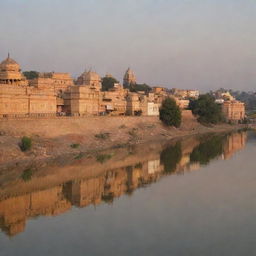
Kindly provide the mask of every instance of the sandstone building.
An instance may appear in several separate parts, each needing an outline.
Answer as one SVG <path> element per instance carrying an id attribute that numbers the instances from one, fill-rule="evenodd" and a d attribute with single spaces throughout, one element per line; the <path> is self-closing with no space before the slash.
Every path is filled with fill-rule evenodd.
<path id="1" fill-rule="evenodd" d="M 129 92 L 129 90 L 124 88 L 136 83 L 136 78 L 133 72 L 129 67 L 124 76 L 124 86 L 118 83 L 114 84 L 114 87 L 106 91 L 102 92 L 102 81 L 100 76 L 95 72 L 90 70 L 84 72 L 74 81 L 69 73 L 59 73 L 53 72 L 43 73 L 39 73 L 38 77 L 28 81 L 21 72 L 19 64 L 9 57 L 0 64 L 0 118 L 40 117 L 59 116 L 65 115 L 72 116 L 103 115 L 142 115 L 155 116 L 159 115 L 159 109 L 163 100 L 169 97 L 173 97 L 181 108 L 186 108 L 188 101 L 170 94 L 165 88 L 159 86 L 153 87 L 152 92 Z"/>
<path id="2" fill-rule="evenodd" d="M 39 115 L 44 116 L 50 116 L 56 114 L 56 99 L 55 94 L 53 88 L 41 88 L 33 86 L 28 86 L 28 81 L 24 77 L 21 72 L 19 64 L 9 57 L 0 64 L 0 117 L 14 117 Z"/>
<path id="3" fill-rule="evenodd" d="M 235 100 L 228 100 L 230 101 L 225 101 L 222 105 L 222 111 L 226 120 L 232 122 L 236 122 L 244 120 L 245 116 L 245 104 L 242 102 Z"/>
<path id="4" fill-rule="evenodd" d="M 129 68 L 128 68 L 124 76 L 123 80 L 123 84 L 125 88 L 129 87 L 131 85 L 136 84 L 136 77 L 133 71 Z"/>

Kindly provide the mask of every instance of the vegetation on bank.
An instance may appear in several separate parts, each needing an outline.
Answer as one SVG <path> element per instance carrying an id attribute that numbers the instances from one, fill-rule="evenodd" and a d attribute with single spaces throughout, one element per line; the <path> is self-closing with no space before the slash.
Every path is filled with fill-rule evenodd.
<path id="1" fill-rule="evenodd" d="M 168 98 L 164 100 L 161 107 L 159 111 L 159 117 L 162 122 L 167 125 L 170 126 L 180 127 L 181 123 L 181 119 L 182 115 L 181 116 L 181 111 L 175 100 L 171 98 Z"/>
<path id="2" fill-rule="evenodd" d="M 107 139 L 110 137 L 110 133 L 98 133 L 100 134 L 96 134 L 95 137 L 95 138 L 100 139 L 106 140 Z"/>
<path id="3" fill-rule="evenodd" d="M 102 164 L 106 162 L 107 161 L 112 158 L 113 154 L 100 154 L 96 156 L 96 160 Z"/>
<path id="4" fill-rule="evenodd" d="M 27 181 L 31 180 L 32 176 L 33 176 L 33 172 L 31 168 L 27 168 L 29 169 L 24 170 L 21 176 L 21 177 L 24 182 L 28 182 Z"/>
<path id="5" fill-rule="evenodd" d="M 215 100 L 213 96 L 209 94 L 203 94 L 205 95 L 200 95 L 198 99 L 192 100 L 191 100 L 189 104 L 189 109 L 193 111 L 191 112 L 195 115 L 198 116 L 198 121 L 202 123 L 211 124 L 215 124 L 219 123 L 224 122 L 224 118 L 222 112 L 221 107 L 219 104 L 215 103 Z"/>
<path id="6" fill-rule="evenodd" d="M 26 136 L 22 137 L 20 144 L 20 146 L 19 144 L 21 150 L 23 151 L 27 151 L 31 149 L 32 145 L 32 139 Z"/>
<path id="7" fill-rule="evenodd" d="M 75 143 L 74 143 L 70 145 L 70 147 L 75 149 L 81 146 L 79 145 L 81 144 Z"/>

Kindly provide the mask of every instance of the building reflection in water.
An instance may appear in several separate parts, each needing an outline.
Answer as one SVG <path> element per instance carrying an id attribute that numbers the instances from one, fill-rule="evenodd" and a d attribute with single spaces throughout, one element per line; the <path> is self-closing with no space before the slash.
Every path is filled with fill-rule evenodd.
<path id="1" fill-rule="evenodd" d="M 27 192 L 19 191 L 19 186 L 21 182 L 26 186 L 33 182 L 33 177 L 31 181 L 19 181 L 14 194 L 13 187 L 8 190 L 8 185 L 0 195 L 0 229 L 8 235 L 12 236 L 24 231 L 27 219 L 36 217 L 41 215 L 46 216 L 54 216 L 68 211 L 72 206 L 83 207 L 100 204 L 102 202 L 112 203 L 115 197 L 119 197 L 124 194 L 131 194 L 136 189 L 157 181 L 157 180 L 166 175 L 173 174 L 183 174 L 187 172 L 199 169 L 201 165 L 207 164 L 213 159 L 219 158 L 224 159 L 228 159 L 236 152 L 244 147 L 246 143 L 247 134 L 245 131 L 228 135 L 215 135 L 199 138 L 192 137 L 184 140 L 173 143 L 160 151 L 156 150 L 155 154 L 151 154 L 150 159 L 145 158 L 135 157 L 132 164 L 117 168 L 105 170 L 98 175 L 84 178 L 82 177 L 74 178 L 64 183 L 49 188 L 46 181 L 45 187 L 39 186 L 41 190 L 37 191 L 37 183 L 33 184 L 31 191 Z M 37 179 L 40 184 L 44 184 L 44 176 Z M 107 162 L 105 164 L 101 166 L 107 166 Z"/>

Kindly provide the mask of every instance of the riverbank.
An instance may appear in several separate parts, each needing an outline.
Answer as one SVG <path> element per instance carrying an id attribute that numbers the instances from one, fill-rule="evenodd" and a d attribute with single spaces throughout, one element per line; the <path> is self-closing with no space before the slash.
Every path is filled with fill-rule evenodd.
<path id="1" fill-rule="evenodd" d="M 182 125 L 179 129 L 164 126 L 157 117 L 96 117 L 74 118 L 36 119 L 30 119 L 10 120 L 0 121 L 0 168 L 9 165 L 18 164 L 19 162 L 40 161 L 44 159 L 52 159 L 69 154 L 76 154 L 92 152 L 98 152 L 106 149 L 127 147 L 132 145 L 155 141 L 165 141 L 190 135 L 210 133 L 211 132 L 224 132 L 238 129 L 242 126 L 237 126 L 225 124 L 208 127 L 199 124 L 193 116 L 190 111 L 183 111 Z M 19 144 L 23 136 L 29 136 L 32 140 L 32 149 L 26 152 L 20 150 Z"/>

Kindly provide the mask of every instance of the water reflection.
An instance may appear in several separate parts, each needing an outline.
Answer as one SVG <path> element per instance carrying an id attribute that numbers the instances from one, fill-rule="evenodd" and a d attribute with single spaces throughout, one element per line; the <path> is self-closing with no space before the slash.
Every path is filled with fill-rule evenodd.
<path id="1" fill-rule="evenodd" d="M 9 173 L 0 177 L 1 186 L 0 193 L 0 229 L 8 235 L 12 236 L 24 231 L 27 219 L 36 217 L 41 215 L 46 216 L 53 216 L 61 214 L 72 208 L 72 206 L 83 207 L 90 205 L 96 205 L 103 202 L 112 203 L 116 197 L 126 194 L 131 195 L 135 189 L 144 187 L 158 180 L 166 175 L 178 174 L 199 169 L 201 165 L 209 164 L 210 161 L 217 158 L 224 159 L 228 159 L 237 151 L 243 148 L 246 144 L 247 132 L 239 132 L 239 133 L 215 135 L 214 134 L 200 137 L 192 137 L 164 145 L 160 144 L 148 146 L 140 146 L 123 149 L 110 153 L 115 156 L 103 164 L 99 162 L 94 158 L 89 156 L 85 159 L 73 161 L 69 166 L 58 166 L 54 165 L 43 168 L 32 175 L 31 171 L 29 171 L 29 179 L 24 179 L 24 172 L 22 174 L 19 179 L 14 179 Z"/>

